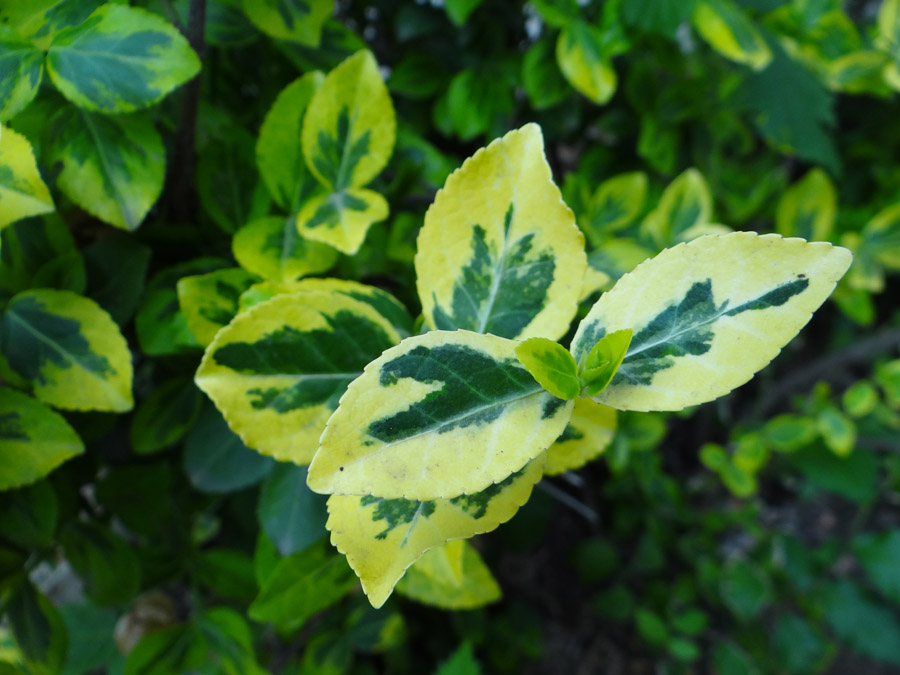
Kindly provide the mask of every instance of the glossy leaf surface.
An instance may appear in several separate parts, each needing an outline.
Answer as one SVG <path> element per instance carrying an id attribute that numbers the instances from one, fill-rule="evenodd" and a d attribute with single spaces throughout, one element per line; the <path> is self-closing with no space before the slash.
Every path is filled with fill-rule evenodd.
<path id="1" fill-rule="evenodd" d="M 438 548 L 429 550 L 407 570 L 396 586 L 397 592 L 421 603 L 449 610 L 462 610 L 478 608 L 499 600 L 501 596 L 500 587 L 472 544 L 464 540 L 454 540 Z"/>
<path id="2" fill-rule="evenodd" d="M 218 331 L 230 322 L 237 313 L 240 295 L 259 278 L 241 268 L 230 268 L 211 272 L 201 275 L 184 277 L 177 282 L 177 290 L 179 305 L 189 328 L 201 346 L 205 347 L 211 343 Z"/>
<path id="3" fill-rule="evenodd" d="M 545 475 L 554 475 L 577 469 L 601 455 L 612 441 L 617 422 L 617 414 L 614 409 L 594 402 L 585 398 L 579 398 L 575 403 L 572 416 L 563 432 L 547 452 L 547 462 L 544 468 Z"/>
<path id="4" fill-rule="evenodd" d="M 49 212 L 54 210 L 53 200 L 38 171 L 31 146 L 25 137 L 6 127 L 0 127 L 0 229 L 11 223 L 27 217 Z"/>

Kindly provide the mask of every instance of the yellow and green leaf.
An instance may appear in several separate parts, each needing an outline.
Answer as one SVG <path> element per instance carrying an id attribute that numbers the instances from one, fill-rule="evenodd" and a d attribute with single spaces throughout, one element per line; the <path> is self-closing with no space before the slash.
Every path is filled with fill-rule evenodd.
<path id="1" fill-rule="evenodd" d="M 0 388 L 0 491 L 29 484 L 43 477 L 59 465 L 84 451 L 84 445 L 77 434 L 62 417 L 43 404 L 26 395 L 7 388 Z"/>
<path id="2" fill-rule="evenodd" d="M 32 384 L 37 398 L 55 407 L 70 410 L 128 411 L 133 407 L 131 354 L 124 337 L 109 315 L 93 301 L 68 291 L 40 289 L 20 293 L 11 300 L 0 321 L 0 348 L 14 371 Z"/>
<path id="3" fill-rule="evenodd" d="M 47 67 L 51 80 L 64 96 L 77 105 L 88 110 L 109 113 L 131 112 L 156 103 L 177 87 L 193 78 L 200 71 L 200 60 L 179 31 L 159 16 L 142 9 L 115 4 L 108 4 L 100 7 L 81 23 L 62 30 L 53 39 L 47 55 Z"/>
<path id="4" fill-rule="evenodd" d="M 312 196 L 319 184 L 306 166 L 301 140 L 303 118 L 311 99 L 324 80 L 324 75 L 319 71 L 312 71 L 290 84 L 279 94 L 263 121 L 256 146 L 256 159 L 260 174 L 275 202 L 283 209 L 292 214 L 297 213 L 305 201 Z"/>
<path id="5" fill-rule="evenodd" d="M 519 363 L 515 354 L 516 343 L 499 337 L 463 331 L 434 331 L 407 339 L 380 355 L 348 389 L 328 424 L 308 473 L 308 484 L 316 493 L 369 494 L 388 499 L 445 499 L 482 490 L 506 478 L 543 452 L 563 432 L 574 405 L 548 394 Z"/>
<path id="6" fill-rule="evenodd" d="M 238 312 L 240 295 L 259 279 L 256 276 L 240 268 L 217 270 L 205 274 L 184 277 L 178 280 L 176 288 L 180 308 L 188 327 L 202 347 L 209 345 L 221 329 L 231 321 Z"/>
<path id="7" fill-rule="evenodd" d="M 318 47 L 321 40 L 323 26 L 332 14 L 334 7 L 334 0 L 242 0 L 242 6 L 245 14 L 256 27 L 271 37 L 296 43 L 309 47 Z"/>
<path id="8" fill-rule="evenodd" d="M 60 167 L 57 183 L 58 188 L 77 205 L 105 222 L 126 230 L 133 230 L 138 227 L 162 191 L 165 174 L 165 153 L 161 137 L 151 118 L 144 115 L 110 116 L 90 113 L 72 106 L 65 106 L 51 122 L 47 162 Z"/>
<path id="9" fill-rule="evenodd" d="M 879 51 L 869 49 L 851 52 L 829 62 L 827 66 L 827 82 L 830 88 L 839 92 L 860 95 L 866 94 L 884 97 L 890 96 L 892 87 L 890 73 L 897 68 L 896 62 L 889 55 Z"/>
<path id="10" fill-rule="evenodd" d="M 278 283 L 288 283 L 307 275 L 324 272 L 334 265 L 338 257 L 338 251 L 330 246 L 306 239 L 299 235 L 294 217 L 269 216 L 255 220 L 238 230 L 232 241 L 232 249 L 236 260 L 243 268 L 268 280 Z"/>
<path id="11" fill-rule="evenodd" d="M 334 193 L 316 196 L 307 201 L 297 216 L 297 228 L 300 235 L 314 241 L 321 242 L 349 255 L 355 254 L 360 248 L 371 225 L 387 218 L 389 211 L 388 203 L 379 193 L 363 188 L 349 188 Z"/>
<path id="12" fill-rule="evenodd" d="M 592 247 L 598 247 L 614 233 L 624 228 L 637 219 L 643 210 L 647 191 L 648 182 L 647 175 L 642 172 L 633 172 L 615 176 L 605 181 L 599 186 L 589 202 L 587 216 L 581 224 L 586 236 Z"/>
<path id="13" fill-rule="evenodd" d="M 717 398 L 749 380 L 755 373 L 770 362 L 810 319 L 812 313 L 828 297 L 849 266 L 853 255 L 845 249 L 821 242 L 813 243 L 771 235 L 740 232 L 722 236 L 708 236 L 666 250 L 622 278 L 611 291 L 604 294 L 581 323 L 573 341 L 572 353 L 581 364 L 594 344 L 606 334 L 629 327 L 635 333 L 624 360 L 610 385 L 596 400 L 616 408 L 631 410 L 677 410 Z"/>
<path id="14" fill-rule="evenodd" d="M 530 124 L 509 133 L 472 155 L 447 181 L 428 210 L 418 240 L 418 250 L 415 260 L 418 292 L 428 324 L 434 328 L 446 330 L 458 328 L 510 338 L 546 337 L 557 340 L 566 332 L 576 312 L 586 266 L 584 239 L 552 178 L 545 156 L 540 127 Z"/>
<path id="15" fill-rule="evenodd" d="M 815 167 L 784 193 L 776 205 L 776 231 L 786 237 L 796 236 L 812 241 L 826 241 L 830 239 L 836 215 L 837 205 L 837 197 L 835 187 L 824 171 Z"/>
<path id="16" fill-rule="evenodd" d="M 545 338 L 536 337 L 527 339 L 515 347 L 515 354 L 519 361 L 545 390 L 560 399 L 572 400 L 578 397 L 581 387 L 576 364 L 571 354 L 555 341 Z"/>
<path id="17" fill-rule="evenodd" d="M 871 219 L 862 230 L 861 256 L 869 258 L 891 269 L 900 270 L 900 201 L 882 210 Z"/>
<path id="18" fill-rule="evenodd" d="M 572 87 L 594 103 L 604 105 L 615 93 L 617 85 L 617 76 L 604 47 L 602 34 L 599 29 L 577 18 L 567 25 L 559 35 L 556 48 L 556 59 L 561 71 Z"/>
<path id="19" fill-rule="evenodd" d="M 374 58 L 369 51 L 360 51 L 344 61 L 329 73 L 310 101 L 303 124 L 302 143 L 307 165 L 320 181 L 334 192 L 340 193 L 349 188 L 359 188 L 370 182 L 386 165 L 391 155 L 395 141 L 396 123 L 393 107 L 387 88 L 381 78 Z"/>
<path id="20" fill-rule="evenodd" d="M 615 409 L 594 402 L 586 398 L 579 398 L 575 403 L 572 416 L 564 431 L 547 452 L 547 462 L 544 468 L 544 475 L 554 475 L 578 469 L 602 454 L 612 441 L 616 428 L 617 414 Z"/>
<path id="21" fill-rule="evenodd" d="M 585 395 L 592 398 L 597 396 L 608 386 L 623 362 L 629 346 L 633 337 L 632 329 L 623 329 L 606 334 L 600 338 L 587 354 L 580 370 L 581 379 L 584 384 L 584 391 Z"/>
<path id="22" fill-rule="evenodd" d="M 772 54 L 764 38 L 753 23 L 739 6 L 731 0 L 699 0 L 692 16 L 694 26 L 702 38 L 715 50 L 727 58 L 746 65 L 755 70 L 761 70 L 767 66 L 772 58 Z"/>
<path id="23" fill-rule="evenodd" d="M 855 423 L 835 406 L 829 404 L 819 412 L 816 418 L 816 427 L 826 445 L 839 457 L 845 457 L 852 453 L 856 443 L 857 431 Z"/>
<path id="24" fill-rule="evenodd" d="M 397 592 L 418 602 L 448 610 L 467 610 L 482 607 L 500 599 L 502 595 L 500 587 L 472 544 L 462 539 L 451 541 L 440 547 L 429 550 L 410 567 L 396 585 Z"/>
<path id="25" fill-rule="evenodd" d="M 348 385 L 363 372 L 363 368 L 383 351 L 399 342 L 400 338 L 389 322 L 367 304 L 338 293 L 307 290 L 277 296 L 238 315 L 215 339 L 207 349 L 195 379 L 199 387 L 210 396 L 232 429 L 251 448 L 280 460 L 303 464 L 309 463 L 318 446 L 320 435 Z"/>
<path id="26" fill-rule="evenodd" d="M 712 197 L 705 178 L 698 170 L 691 168 L 681 174 L 667 186 L 661 197 L 657 208 L 649 214 L 642 224 L 642 229 L 657 246 L 666 246 L 681 240 L 684 235 L 697 226 L 709 223 L 712 216 Z"/>
<path id="27" fill-rule="evenodd" d="M 395 585 L 407 569 L 427 551 L 443 545 L 450 540 L 467 538 L 490 531 L 509 520 L 528 499 L 535 483 L 541 478 L 545 457 L 541 454 L 518 471 L 481 492 L 445 499 L 418 500 L 402 498 L 387 499 L 368 495 L 332 495 L 328 501 L 329 518 L 326 526 L 331 532 L 331 543 L 346 556 L 349 564 L 359 577 L 364 591 L 374 607 L 380 607 L 390 595 Z"/>
<path id="28" fill-rule="evenodd" d="M 92 12 L 102 4 L 104 0 L 29 0 L 22 2 L 15 0 L 0 1 L 0 23 L 8 26 L 22 38 L 29 40 L 39 49 L 46 50 L 57 33 L 70 26 L 77 26 L 84 22 Z"/>
<path id="29" fill-rule="evenodd" d="M 878 18 L 878 36 L 876 40 L 876 45 L 886 52 L 892 57 L 890 62 L 884 68 L 883 74 L 885 82 L 896 91 L 900 91 L 900 0 L 885 0 L 879 9 Z"/>
<path id="30" fill-rule="evenodd" d="M 14 116 L 28 105 L 37 94 L 43 76 L 44 53 L 30 42 L 7 33 L 0 35 L 0 72 L 3 76 L 0 80 L 0 121 L 6 121 Z"/>
<path id="31" fill-rule="evenodd" d="M 42 180 L 35 161 L 31 146 L 26 138 L 9 128 L 0 126 L 0 229 L 16 221 L 32 216 L 53 211 L 54 207 L 48 188 Z"/>

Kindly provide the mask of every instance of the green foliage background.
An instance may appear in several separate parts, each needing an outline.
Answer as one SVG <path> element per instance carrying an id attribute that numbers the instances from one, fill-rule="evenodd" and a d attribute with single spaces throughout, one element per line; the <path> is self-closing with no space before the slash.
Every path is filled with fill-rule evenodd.
<path id="1" fill-rule="evenodd" d="M 899 360 L 900 178 L 900 4 L 894 0 L 447 0 L 443 2 L 282 0 L 0 0 L 0 520 L 0 673 L 258 673 L 698 672 L 735 673 L 897 672 L 900 667 L 900 366 Z M 700 233 L 728 228 L 831 240 L 855 251 L 853 268 L 812 324 L 753 382 L 717 403 L 675 414 L 624 414 L 604 456 L 579 471 L 546 481 L 510 524 L 476 541 L 505 598 L 480 610 L 444 611 L 395 594 L 381 610 L 370 609 L 345 561 L 326 542 L 324 501 L 306 488 L 306 470 L 246 448 L 192 381 L 204 347 L 240 308 L 276 293 L 273 286 L 244 291 L 264 277 L 274 286 L 309 274 L 361 281 L 394 293 L 414 317 L 419 314 L 412 263 L 423 214 L 448 174 L 478 148 L 527 121 L 541 124 L 554 174 L 587 239 L 595 296 L 643 259 Z M 396 143 L 384 170 L 353 184 L 307 167 L 301 137 L 263 124 L 271 110 L 303 113 L 314 81 L 363 48 L 372 51 L 396 112 Z M 335 211 L 373 213 L 388 205 L 355 255 L 298 235 L 294 220 L 318 189 L 345 197 Z M 36 328 L 64 347 L 70 362 L 55 362 L 28 330 Z M 246 251 L 273 237 L 278 254 L 261 262 Z"/>

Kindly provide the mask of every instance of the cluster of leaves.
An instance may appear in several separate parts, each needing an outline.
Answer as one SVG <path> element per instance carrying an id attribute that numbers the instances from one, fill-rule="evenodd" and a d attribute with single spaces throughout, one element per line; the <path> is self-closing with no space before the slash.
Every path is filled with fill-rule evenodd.
<path id="1" fill-rule="evenodd" d="M 900 266 L 900 150 L 892 93 L 900 89 L 900 1 L 842 3 L 839 0 L 536 0 L 523 6 L 491 1 L 341 3 L 332 0 L 0 0 L 0 671 L 86 673 L 517 672 L 525 659 L 541 658 L 542 633 L 553 628 L 533 589 L 534 573 L 560 594 L 590 600 L 593 612 L 574 627 L 586 646 L 596 633 L 676 673 L 701 664 L 722 673 L 819 672 L 845 656 L 842 647 L 895 663 L 898 466 L 888 453 L 898 424 L 897 362 L 868 363 L 898 342 L 890 329 L 869 348 L 851 350 L 869 326 L 894 322 L 890 300 Z M 714 399 L 744 382 L 776 355 L 826 297 L 850 261 L 843 250 L 753 232 L 840 243 L 855 255 L 818 330 L 832 336 L 788 348 L 803 356 L 848 345 L 855 371 L 828 368 L 836 394 L 823 385 L 777 415 L 784 356 L 762 382 L 723 401 L 674 415 L 621 410 L 676 410 Z M 841 523 L 814 534 L 790 519 L 822 505 L 859 504 L 849 532 Z M 508 557 L 557 550 L 548 569 L 532 573 L 531 584 L 517 584 Z M 464 539 L 512 521 L 476 546 Z M 548 639 L 548 671 L 565 672 Z M 572 537 L 555 542 L 550 520 Z"/>

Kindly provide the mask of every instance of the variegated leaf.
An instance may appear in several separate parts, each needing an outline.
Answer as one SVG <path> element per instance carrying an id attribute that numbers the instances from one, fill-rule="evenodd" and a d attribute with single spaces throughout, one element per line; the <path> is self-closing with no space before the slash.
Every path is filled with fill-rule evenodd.
<path id="1" fill-rule="evenodd" d="M 283 209 L 292 214 L 296 214 L 306 200 L 314 194 L 319 184 L 307 167 L 304 159 L 301 138 L 303 119 L 310 101 L 324 80 L 324 75 L 318 71 L 313 71 L 294 81 L 279 94 L 263 121 L 256 146 L 256 159 L 260 174 L 275 202 Z"/>
<path id="2" fill-rule="evenodd" d="M 594 402 L 586 398 L 576 400 L 571 418 L 564 431 L 547 452 L 547 462 L 544 468 L 544 475 L 555 475 L 578 469 L 601 455 L 612 441 L 616 428 L 617 414 L 615 409 Z"/>
<path id="3" fill-rule="evenodd" d="M 330 246 L 304 238 L 298 233 L 295 218 L 271 216 L 252 221 L 238 231 L 232 241 L 232 248 L 235 258 L 241 266 L 250 272 L 277 283 L 291 282 L 310 274 L 321 273 L 333 266 L 339 256 L 337 250 Z"/>
<path id="4" fill-rule="evenodd" d="M 404 306 L 391 294 L 379 288 L 350 280 L 334 279 L 309 278 L 287 284 L 275 284 L 266 282 L 254 285 L 241 297 L 241 310 L 280 294 L 310 290 L 337 294 L 357 300 L 367 304 L 390 322 L 401 337 L 408 337 L 413 331 L 413 320 Z"/>
<path id="5" fill-rule="evenodd" d="M 882 210 L 868 222 L 862 231 L 862 242 L 863 254 L 892 269 L 900 270 L 900 203 L 896 203 Z"/>
<path id="6" fill-rule="evenodd" d="M 302 137 L 303 149 L 308 167 L 333 192 L 340 193 L 349 188 L 359 188 L 370 182 L 382 169 L 390 158 L 395 141 L 396 121 L 392 103 L 373 56 L 369 51 L 360 51 L 347 59 L 329 73 L 321 87 L 314 94 L 307 110 L 303 125 Z"/>
<path id="7" fill-rule="evenodd" d="M 709 223 L 712 216 L 712 197 L 706 181 L 700 172 L 693 168 L 685 171 L 667 186 L 656 209 L 646 217 L 641 228 L 657 246 L 661 247 L 686 239 L 685 234 L 698 226 Z"/>
<path id="8" fill-rule="evenodd" d="M 892 69 L 896 69 L 896 62 L 887 54 L 874 50 L 858 50 L 844 55 L 829 62 L 826 71 L 826 80 L 830 89 L 841 92 L 860 95 L 866 94 L 887 97 L 891 95 L 892 86 L 889 73 Z"/>
<path id="9" fill-rule="evenodd" d="M 599 246 L 611 235 L 632 223 L 643 211 L 648 185 L 647 175 L 641 171 L 617 175 L 603 182 L 597 189 L 589 203 L 587 216 L 581 226 L 593 248 Z"/>
<path id="10" fill-rule="evenodd" d="M 334 0 L 242 0 L 242 6 L 246 15 L 255 26 L 271 37 L 311 47 L 317 47 L 320 43 L 323 26 L 334 10 Z"/>
<path id="11" fill-rule="evenodd" d="M 0 126 L 0 230 L 11 223 L 25 218 L 54 210 L 53 200 L 38 171 L 31 146 L 25 137 L 6 127 Z"/>
<path id="12" fill-rule="evenodd" d="M 761 70 L 767 66 L 772 58 L 772 54 L 762 35 L 740 7 L 731 0 L 699 0 L 693 14 L 693 24 L 700 35 L 710 46 L 728 59 L 747 65 L 755 70 Z"/>
<path id="13" fill-rule="evenodd" d="M 435 331 L 408 339 L 385 352 L 348 388 L 322 436 L 320 446 L 309 468 L 308 484 L 316 493 L 369 494 L 388 499 L 402 498 L 419 500 L 442 499 L 478 492 L 508 477 L 544 451 L 563 431 L 574 404 L 549 395 L 517 361 L 514 341 L 467 331 Z"/>
<path id="14" fill-rule="evenodd" d="M 205 347 L 211 343 L 218 332 L 233 319 L 238 312 L 240 295 L 259 278 L 240 268 L 229 268 L 200 275 L 184 277 L 178 280 L 176 288 L 180 308 L 187 324 L 200 346 Z"/>
<path id="15" fill-rule="evenodd" d="M 30 42 L 8 34 L 0 34 L 0 95 L 0 121 L 6 121 L 14 116 L 28 105 L 37 94 L 43 76 L 44 53 Z"/>
<path id="16" fill-rule="evenodd" d="M 117 4 L 106 4 L 99 8 L 80 24 L 64 29 L 54 37 L 47 55 L 47 67 L 50 78 L 63 95 L 77 105 L 88 110 L 110 113 L 131 112 L 148 106 L 160 100 L 177 87 L 194 77 L 200 71 L 200 60 L 176 28 L 157 15 L 141 9 Z"/>
<path id="17" fill-rule="evenodd" d="M 422 603 L 448 610 L 466 610 L 478 608 L 499 600 L 502 595 L 500 587 L 472 544 L 464 540 L 453 540 L 442 546 L 428 551 L 411 566 L 397 584 L 396 591 L 402 595 Z"/>
<path id="18" fill-rule="evenodd" d="M 573 88 L 598 105 L 603 105 L 613 96 L 617 87 L 617 75 L 603 47 L 603 36 L 599 29 L 577 19 L 567 25 L 559 35 L 556 50 L 556 59 L 560 69 Z"/>
<path id="19" fill-rule="evenodd" d="M 40 479 L 66 460 L 83 452 L 85 447 L 78 435 L 62 417 L 43 404 L 24 394 L 0 386 L 0 491 L 28 484 Z"/>
<path id="20" fill-rule="evenodd" d="M 590 285 L 586 282 L 585 286 L 587 291 L 608 290 L 622 276 L 653 255 L 653 251 L 637 243 L 634 239 L 626 238 L 614 238 L 605 243 L 588 256 L 588 274 L 585 279 L 595 279 L 594 283 Z"/>
<path id="21" fill-rule="evenodd" d="M 599 338 L 611 332 L 628 328 L 635 332 L 626 356 L 613 381 L 595 400 L 615 408 L 631 410 L 677 410 L 717 398 L 746 382 L 773 359 L 809 320 L 813 311 L 828 297 L 851 263 L 852 256 L 848 250 L 828 244 L 739 231 L 725 236 L 707 236 L 666 250 L 621 279 L 612 290 L 604 294 L 580 324 L 571 349 L 580 365 Z"/>
<path id="22" fill-rule="evenodd" d="M 837 205 L 837 197 L 835 187 L 825 172 L 815 167 L 785 192 L 779 200 L 776 209 L 776 231 L 786 237 L 795 236 L 809 240 L 826 241 L 830 239 L 836 215 Z"/>
<path id="23" fill-rule="evenodd" d="M 879 8 L 878 19 L 878 36 L 875 44 L 892 56 L 891 62 L 884 67 L 883 76 L 886 83 L 895 91 L 900 91 L 900 0 L 884 0 Z"/>
<path id="24" fill-rule="evenodd" d="M 541 478 L 544 458 L 542 453 L 516 473 L 478 493 L 459 496 L 455 498 L 419 501 L 401 498 L 385 499 L 368 495 L 332 495 L 328 501 L 329 518 L 326 526 L 331 532 L 331 543 L 346 556 L 349 564 L 360 578 L 363 589 L 374 607 L 380 607 L 390 595 L 395 585 L 407 569 L 428 550 L 441 546 L 450 540 L 468 538 L 494 529 L 511 518 L 528 499 L 535 483 Z"/>
<path id="25" fill-rule="evenodd" d="M 37 289 L 15 295 L 0 319 L 0 348 L 17 374 L 32 383 L 36 397 L 52 406 L 69 410 L 94 410 L 123 412 L 133 408 L 131 354 L 124 337 L 109 315 L 93 301 L 68 291 Z"/>
<path id="26" fill-rule="evenodd" d="M 66 106 L 52 119 L 46 161 L 61 168 L 56 182 L 59 189 L 77 205 L 104 221 L 122 229 L 133 230 L 138 227 L 162 191 L 165 174 L 165 153 L 160 135 L 150 118 L 143 115 L 111 116 L 90 113 L 72 106 Z"/>
<path id="27" fill-rule="evenodd" d="M 8 26 L 21 37 L 28 40 L 41 50 L 46 50 L 57 33 L 68 27 L 81 25 L 94 10 L 96 10 L 105 0 L 29 0 L 21 2 L 14 0 L 0 1 L 0 23 Z"/>
<path id="28" fill-rule="evenodd" d="M 575 314 L 586 267 L 584 239 L 552 178 L 544 153 L 542 133 L 537 125 L 530 124 L 509 133 L 472 155 L 447 181 L 428 210 L 419 237 L 416 259 L 417 287 L 427 322 L 437 330 L 458 328 L 510 338 L 547 337 L 555 340 L 565 334 Z"/>
<path id="29" fill-rule="evenodd" d="M 364 367 L 384 350 L 399 342 L 400 337 L 388 322 L 367 304 L 338 293 L 307 290 L 275 297 L 240 314 L 219 334 L 207 349 L 196 375 L 197 385 L 210 396 L 231 427 L 249 447 L 280 460 L 306 464 L 311 460 L 326 422 L 350 382 L 362 373 Z"/>
<path id="30" fill-rule="evenodd" d="M 321 242 L 349 255 L 355 254 L 360 248 L 371 225 L 387 218 L 389 211 L 388 202 L 378 193 L 364 188 L 350 188 L 335 193 L 313 197 L 301 209 L 297 218 L 297 227 L 300 235 L 309 239 Z"/>

